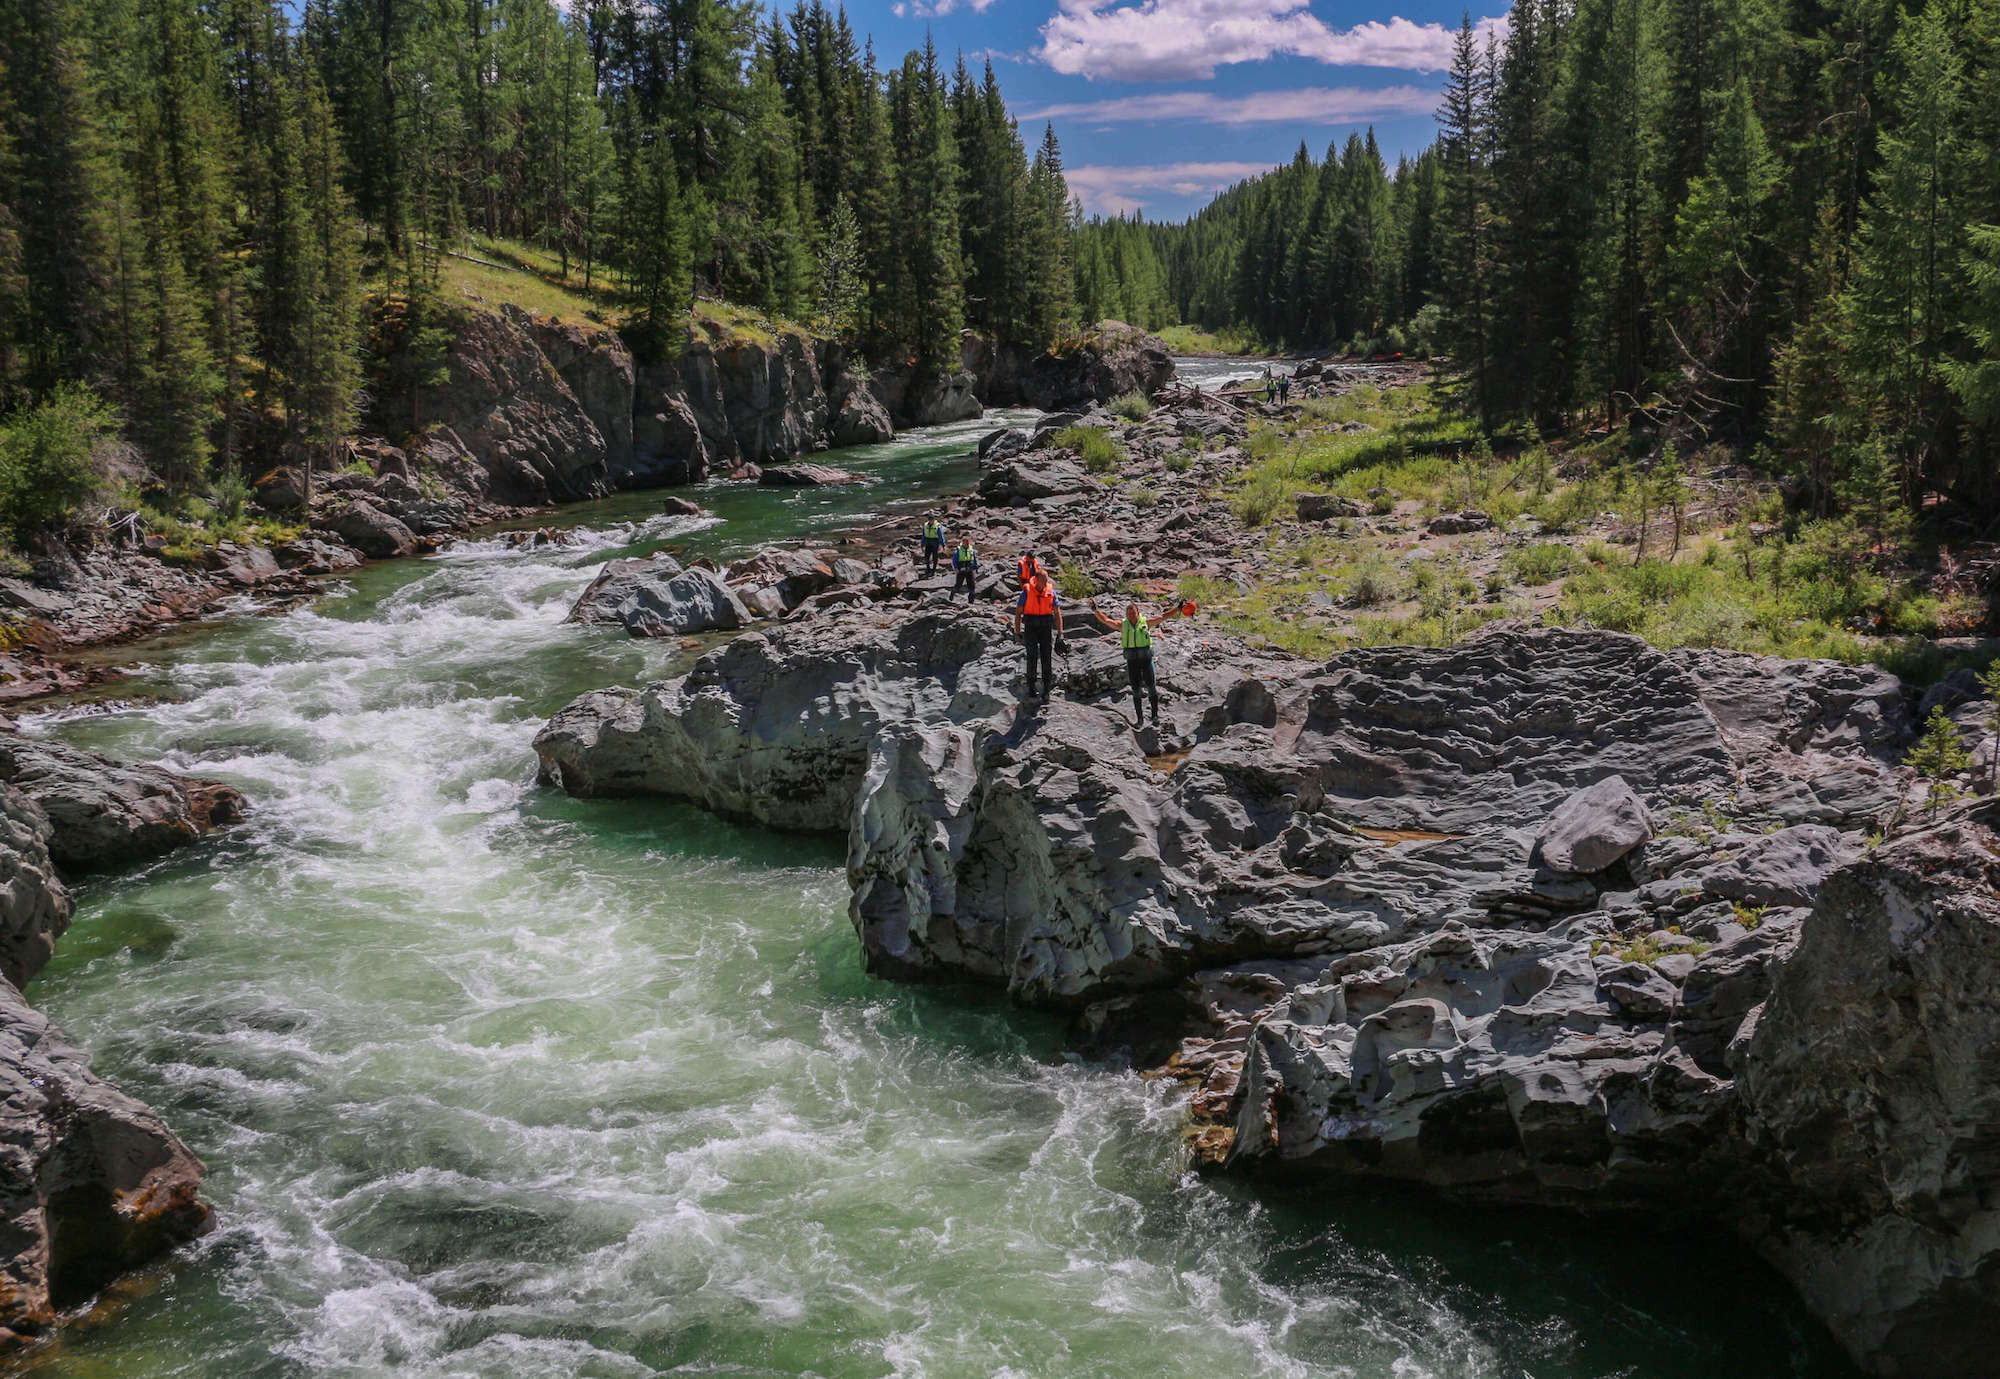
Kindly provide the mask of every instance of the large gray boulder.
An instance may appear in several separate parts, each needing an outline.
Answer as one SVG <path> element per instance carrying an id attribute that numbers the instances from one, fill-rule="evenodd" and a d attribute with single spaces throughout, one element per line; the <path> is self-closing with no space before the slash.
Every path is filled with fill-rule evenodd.
<path id="1" fill-rule="evenodd" d="M 87 1301 L 114 1278 L 207 1230 L 212 1214 L 199 1195 L 203 1167 L 154 1112 L 91 1073 L 86 1056 L 40 1013 L 29 1006 L 11 983 L 0 981 L 0 1350 L 53 1330 L 62 1313 Z"/>
<path id="2" fill-rule="evenodd" d="M 1582 874 L 1595 874 L 1617 862 L 1652 835 L 1652 824 L 1644 803 L 1622 778 L 1614 775 L 1574 793 L 1550 815 L 1536 841 L 1534 851 L 1536 859 L 1553 870 Z"/>
<path id="3" fill-rule="evenodd" d="M 609 562 L 586 589 L 568 615 L 567 621 L 591 624 L 619 624 L 636 637 L 684 636 L 720 630 L 735 630 L 749 625 L 753 616 L 738 594 L 713 571 L 700 567 L 684 568 L 670 556 L 659 554 L 649 558 Z"/>
<path id="4" fill-rule="evenodd" d="M 241 819 L 246 804 L 241 793 L 224 783 L 182 776 L 155 766 L 119 763 L 62 743 L 0 732 L 0 780 L 31 800 L 50 825 L 49 851 L 63 868 L 76 871 L 128 864 L 158 856 Z"/>
<path id="5" fill-rule="evenodd" d="M 1787 1189 L 1757 1234 L 1857 1358 L 1877 1373 L 1962 1379 L 1994 1373 L 1993 1339 L 2000 1320 L 2000 1215 L 1994 1207 L 1996 1166 L 2000 1161 L 2000 871 L 2000 804 L 1988 799 L 1937 825 L 1848 861 L 1820 884 L 1814 907 L 1742 1052 L 1738 1085 L 1753 1144 L 1782 1171 Z"/>
<path id="6" fill-rule="evenodd" d="M 314 525 L 332 532 L 370 559 L 385 559 L 409 556 L 417 550 L 416 537 L 408 525 L 365 499 L 355 498 L 332 511 L 316 518 Z"/>

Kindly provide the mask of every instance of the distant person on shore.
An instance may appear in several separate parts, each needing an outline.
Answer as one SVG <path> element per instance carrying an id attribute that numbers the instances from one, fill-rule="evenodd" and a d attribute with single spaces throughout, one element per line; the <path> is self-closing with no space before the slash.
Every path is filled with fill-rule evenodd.
<path id="1" fill-rule="evenodd" d="M 1142 695 L 1150 698 L 1151 720 L 1156 726 L 1159 720 L 1159 695 L 1153 657 L 1152 641 L 1154 629 L 1135 601 L 1128 603 L 1122 620 L 1114 620 L 1099 610 L 1094 601 L 1090 605 L 1090 612 L 1097 623 L 1106 629 L 1119 631 L 1137 720 L 1143 724 L 1146 720 L 1146 703 Z M 1191 605 L 1181 604 L 1161 616 L 1160 623 L 1186 614 Z"/>
<path id="2" fill-rule="evenodd" d="M 924 523 L 921 535 L 924 563 L 924 573 L 928 577 L 936 574 L 945 543 L 945 529 L 934 513 Z"/>
<path id="3" fill-rule="evenodd" d="M 1024 702 L 1031 702 L 1040 697 L 1045 703 L 1054 691 L 1053 654 L 1062 634 L 1062 614 L 1054 587 L 1046 571 L 1038 565 L 1019 597 L 1012 619 L 1012 633 L 1022 638 L 1026 659 L 1027 688 Z"/>
<path id="4" fill-rule="evenodd" d="M 965 591 L 967 604 L 971 603 L 975 595 L 975 582 L 978 569 L 977 553 L 969 535 L 963 533 L 952 555 L 954 578 L 953 597 L 961 588 Z"/>
<path id="5" fill-rule="evenodd" d="M 1292 380 L 1290 375 L 1282 375 L 1277 380 L 1278 384 L 1279 402 L 1288 403 Z"/>
<path id="6" fill-rule="evenodd" d="M 1264 372 L 1264 379 L 1267 405 L 1276 403 L 1278 394 L 1278 382 L 1267 365 Z"/>

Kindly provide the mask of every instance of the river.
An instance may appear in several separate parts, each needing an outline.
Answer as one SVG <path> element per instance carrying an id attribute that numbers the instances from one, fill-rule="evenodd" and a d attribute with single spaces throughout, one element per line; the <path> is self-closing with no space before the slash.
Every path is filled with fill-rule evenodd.
<path id="1" fill-rule="evenodd" d="M 121 1288 L 118 1302 L 16 1366 L 34 1374 L 104 1379 L 427 1376 L 1351 1376 L 1355 1379 L 1680 1379 L 1848 1374 L 1781 1286 L 1727 1243 L 1527 1213 L 1473 1211 L 1367 1187 L 1261 1188 L 1186 1173 L 1173 1090 L 1064 1056 L 1058 1023 L 976 995 L 866 978 L 847 921 L 839 844 L 739 828 L 669 804 L 574 801 L 534 783 L 530 740 L 546 716 L 582 689 L 669 672 L 683 652 L 561 622 L 601 559 L 663 545 L 720 556 L 971 483 L 970 445 L 990 419 L 834 457 L 884 480 L 869 492 L 708 488 L 711 520 L 661 519 L 656 496 L 632 495 L 563 512 L 581 544 L 525 550 L 475 540 L 435 558 L 370 566 L 313 604 L 272 616 L 230 616 L 138 648 L 148 666 L 113 705 L 33 716 L 26 729 L 236 782 L 254 802 L 248 823 L 172 861 L 81 887 L 78 919 L 30 996 L 94 1052 L 95 1067 L 158 1108 L 209 1165 L 217 1232 Z"/>

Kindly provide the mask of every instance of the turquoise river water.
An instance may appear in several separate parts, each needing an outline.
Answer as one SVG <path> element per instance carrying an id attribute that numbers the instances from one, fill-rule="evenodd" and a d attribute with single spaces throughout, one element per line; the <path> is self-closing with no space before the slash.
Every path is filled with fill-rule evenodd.
<path id="1" fill-rule="evenodd" d="M 545 717 L 583 689 L 666 673 L 684 653 L 561 621 L 598 561 L 664 545 L 723 556 L 971 483 L 969 448 L 991 419 L 837 457 L 883 481 L 867 492 L 706 489 L 710 520 L 665 519 L 645 494 L 565 511 L 579 544 L 528 551 L 475 540 L 436 558 L 369 567 L 310 605 L 263 617 L 245 610 L 137 649 L 147 667 L 110 703 L 31 716 L 26 730 L 237 782 L 254 802 L 249 822 L 177 859 L 81 887 L 78 921 L 30 995 L 93 1051 L 97 1068 L 160 1110 L 208 1164 L 219 1228 L 14 1369 L 73 1377 L 590 1376 L 1351 1376 L 1355 1379 L 1695 1379 L 1849 1374 L 1784 1289 L 1725 1240 L 1657 1236 L 1634 1224 L 1479 1211 L 1359 1186 L 1267 1187 L 1193 1177 L 1182 1162 L 1175 1091 L 1064 1056 L 1060 1025 L 978 994 L 902 987 L 865 977 L 847 921 L 839 844 L 735 827 L 669 804 L 575 802 L 535 784 L 530 740 Z"/>

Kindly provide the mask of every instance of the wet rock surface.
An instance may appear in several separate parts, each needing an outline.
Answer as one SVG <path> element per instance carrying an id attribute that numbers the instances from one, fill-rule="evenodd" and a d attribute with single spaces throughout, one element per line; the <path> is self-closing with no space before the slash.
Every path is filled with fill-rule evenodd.
<path id="1" fill-rule="evenodd" d="M 205 804 L 213 823 L 219 788 L 145 768 L 124 767 L 70 748 L 53 753 L 6 732 L 0 739 L 0 897 L 0 1351 L 52 1331 L 65 1311 L 86 1302 L 110 1280 L 203 1232 L 212 1217 L 199 1195 L 203 1167 L 154 1112 L 91 1073 L 86 1056 L 23 998 L 20 988 L 46 964 L 71 915 L 71 900 L 57 872 L 57 860 L 103 858 L 108 846 L 129 857 L 166 839 L 183 840 Z"/>
<path id="2" fill-rule="evenodd" d="M 48 846 L 56 862 L 70 871 L 125 865 L 159 856 L 241 818 L 246 804 L 241 793 L 226 784 L 183 776 L 156 766 L 118 763 L 69 745 L 0 731 L 0 780 L 31 800 L 52 826 Z"/>
<path id="3" fill-rule="evenodd" d="M 112 1279 L 203 1232 L 212 1213 L 198 1195 L 203 1167 L 155 1113 L 90 1072 L 87 1057 L 8 983 L 0 981 L 0 1350 L 29 1340 L 54 1328 L 61 1312 L 85 1302 Z"/>

